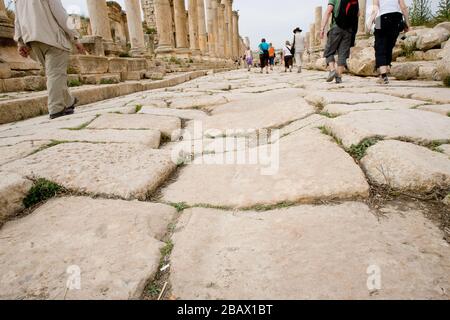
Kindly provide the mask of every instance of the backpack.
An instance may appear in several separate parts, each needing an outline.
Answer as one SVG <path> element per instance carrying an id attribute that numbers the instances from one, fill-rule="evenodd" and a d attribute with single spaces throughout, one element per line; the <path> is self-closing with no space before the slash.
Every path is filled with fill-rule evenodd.
<path id="1" fill-rule="evenodd" d="M 357 28 L 358 24 L 359 16 L 358 17 L 359 11 L 359 4 L 358 0 L 341 0 L 340 2 L 339 11 L 337 17 L 334 17 L 337 25 L 341 28 L 345 30 Z"/>

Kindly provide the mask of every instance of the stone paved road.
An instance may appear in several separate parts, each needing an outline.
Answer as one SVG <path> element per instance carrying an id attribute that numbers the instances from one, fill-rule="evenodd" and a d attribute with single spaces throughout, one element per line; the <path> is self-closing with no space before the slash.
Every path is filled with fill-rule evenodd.
<path id="1" fill-rule="evenodd" d="M 324 72 L 262 74 L 240 70 L 211 75 L 171 88 L 143 92 L 82 107 L 72 116 L 52 121 L 42 117 L 0 126 L 0 223 L 5 223 L 0 230 L 0 298 L 33 299 L 125 299 L 157 297 L 163 284 L 167 282 L 164 298 L 195 299 L 379 299 L 400 298 L 450 299 L 450 250 L 445 225 L 449 218 L 448 196 L 450 189 L 450 90 L 435 83 L 414 81 L 393 81 L 389 87 L 378 86 L 373 79 L 346 77 L 343 85 L 324 83 Z M 40 177 L 65 187 L 67 192 L 25 211 L 22 202 Z"/>

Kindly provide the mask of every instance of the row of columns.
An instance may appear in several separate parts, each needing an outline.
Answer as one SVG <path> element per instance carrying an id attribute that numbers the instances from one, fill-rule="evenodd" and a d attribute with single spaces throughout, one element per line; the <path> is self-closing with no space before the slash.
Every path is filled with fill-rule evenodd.
<path id="1" fill-rule="evenodd" d="M 227 59 L 235 59 L 241 56 L 239 30 L 239 16 L 237 11 L 232 10 L 233 0 L 188 0 L 188 15 L 186 12 L 185 1 L 181 0 L 173 0 L 173 10 L 175 25 L 175 33 L 176 37 L 175 46 L 171 40 L 172 26 L 172 10 L 169 0 L 155 0 L 155 14 L 159 39 L 159 45 L 156 51 L 157 55 L 163 56 L 172 55 L 176 55 L 184 58 L 188 56 L 200 56 Z"/>
<path id="2" fill-rule="evenodd" d="M 315 19 L 314 23 L 310 24 L 309 32 L 306 38 L 308 44 L 311 49 L 315 48 L 324 47 L 327 41 L 326 36 L 322 40 L 320 37 L 321 28 L 322 24 L 323 10 L 321 6 L 315 8 Z M 358 28 L 358 35 L 364 35 L 366 31 L 366 16 L 367 0 L 358 0 L 361 14 L 360 13 Z M 326 35 L 328 30 L 329 26 L 327 26 L 325 33 Z"/>

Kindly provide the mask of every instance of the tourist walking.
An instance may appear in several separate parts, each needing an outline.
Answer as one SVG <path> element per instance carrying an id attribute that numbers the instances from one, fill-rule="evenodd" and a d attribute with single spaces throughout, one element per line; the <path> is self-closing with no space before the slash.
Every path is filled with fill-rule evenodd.
<path id="1" fill-rule="evenodd" d="M 306 45 L 305 38 L 302 33 L 302 31 L 300 28 L 296 28 L 293 32 L 294 32 L 294 36 L 293 49 L 295 56 L 295 62 L 298 68 L 298 73 L 302 73 L 303 57 L 304 52 Z"/>
<path id="2" fill-rule="evenodd" d="M 320 32 L 321 38 L 323 40 L 325 33 L 325 29 L 328 24 L 331 16 L 332 21 L 330 29 L 328 33 L 328 38 L 324 53 L 327 65 L 330 71 L 327 79 L 327 83 L 336 80 L 336 83 L 342 83 L 342 75 L 346 66 L 346 62 L 350 55 L 350 50 L 353 45 L 354 46 L 357 30 L 358 32 L 359 8 L 358 0 L 328 0 L 328 6 L 324 16 Z M 336 68 L 335 55 L 338 55 L 337 67 Z"/>
<path id="3" fill-rule="evenodd" d="M 407 32 L 409 29 L 409 19 L 408 8 L 404 0 L 374 0 L 373 5 L 372 13 L 367 25 L 367 30 L 371 30 L 374 23 L 375 25 L 375 46 L 376 68 L 380 76 L 379 83 L 389 85 L 388 70 L 391 65 L 392 61 L 393 50 L 396 44 L 399 34 L 404 31 Z"/>
<path id="4" fill-rule="evenodd" d="M 69 92 L 67 82 L 67 69 L 69 61 L 69 57 L 73 43 L 81 54 L 85 52 L 82 44 L 78 42 L 78 34 L 73 30 L 68 27 L 68 16 L 60 0 L 16 0 L 15 5 L 15 34 L 14 38 L 18 45 L 19 54 L 24 57 L 28 57 L 32 52 L 37 60 L 42 64 L 46 71 L 48 96 L 48 108 L 51 119 L 73 114 L 77 101 Z"/>
<path id="5" fill-rule="evenodd" d="M 275 64 L 276 53 L 272 43 L 270 43 L 269 52 L 269 62 L 270 68 L 273 72 L 273 68 Z"/>
<path id="6" fill-rule="evenodd" d="M 245 58 L 244 56 L 245 62 L 246 64 L 249 72 L 250 72 L 253 65 L 253 54 L 251 49 L 249 48 L 251 47 L 247 47 L 247 49 L 245 53 Z"/>
<path id="7" fill-rule="evenodd" d="M 260 61 L 261 73 L 263 73 L 265 67 L 267 69 L 266 71 L 268 75 L 269 73 L 269 44 L 265 41 L 267 40 L 263 38 L 260 43 L 259 46 Z"/>
<path id="8" fill-rule="evenodd" d="M 292 72 L 293 66 L 293 48 L 288 40 L 287 42 L 286 40 L 285 46 L 283 49 L 283 56 L 285 68 L 285 72 L 289 71 Z"/>

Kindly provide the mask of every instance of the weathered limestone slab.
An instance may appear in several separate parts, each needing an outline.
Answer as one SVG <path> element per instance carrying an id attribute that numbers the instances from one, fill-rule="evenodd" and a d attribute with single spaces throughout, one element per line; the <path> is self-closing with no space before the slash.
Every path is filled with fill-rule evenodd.
<path id="1" fill-rule="evenodd" d="M 390 140 L 392 141 L 383 141 L 368 149 L 366 156 L 362 160 L 362 165 L 366 173 L 370 179 L 380 185 L 387 185 L 395 189 L 408 190 L 414 190 L 426 192 L 433 190 L 433 188 L 446 188 L 450 187 L 450 160 L 448 156 L 414 144 Z"/>
<path id="2" fill-rule="evenodd" d="M 145 106 L 138 112 L 141 114 L 147 114 L 157 116 L 165 116 L 176 117 L 181 119 L 192 120 L 202 120 L 207 118 L 208 114 L 200 110 L 184 110 L 168 108 L 161 108 Z"/>
<path id="3" fill-rule="evenodd" d="M 419 110 L 384 110 L 380 111 L 354 112 L 328 121 L 327 126 L 342 142 L 347 147 L 359 144 L 363 139 L 375 136 L 380 136 L 391 139 L 400 138 L 407 138 L 416 141 L 430 142 L 436 140 L 447 140 L 450 136 L 450 118 L 435 113 Z"/>
<path id="4" fill-rule="evenodd" d="M 92 122 L 87 128 L 90 129 L 132 129 L 136 130 L 143 129 L 148 129 L 159 130 L 164 135 L 170 137 L 174 131 L 181 129 L 181 121 L 179 118 L 163 116 L 158 116 L 142 114 L 129 114 L 125 115 L 119 114 L 104 114 Z"/>
<path id="5" fill-rule="evenodd" d="M 31 188 L 33 184 L 30 180 L 26 179 L 21 176 L 14 173 L 4 172 L 0 172 L 1 177 L 0 182 L 0 225 L 7 219 L 11 216 L 19 212 L 24 209 L 23 203 L 22 202 L 28 192 Z"/>
<path id="6" fill-rule="evenodd" d="M 224 96 L 220 95 L 205 95 L 201 96 L 189 98 L 187 97 L 180 98 L 176 98 L 168 100 L 168 104 L 171 108 L 182 109 L 194 109 L 211 107 L 226 104 L 228 101 Z"/>
<path id="7" fill-rule="evenodd" d="M 373 93 L 362 94 L 348 92 L 336 91 L 317 91 L 313 93 L 306 96 L 305 100 L 314 105 L 320 105 L 325 106 L 331 104 L 362 104 L 382 102 L 403 103 L 407 104 L 411 104 L 411 108 L 412 107 L 423 104 L 423 101 L 416 101 L 401 99 L 391 96 L 383 94 Z"/>
<path id="8" fill-rule="evenodd" d="M 108 72 L 109 65 L 108 58 L 104 57 L 97 56 L 75 55 L 70 55 L 69 69 L 70 73 L 87 74 L 100 74 Z"/>
<path id="9" fill-rule="evenodd" d="M 29 176 L 45 178 L 75 191 L 110 196 L 115 196 L 130 199 L 134 198 L 143 199 L 152 192 L 172 173 L 176 166 L 170 159 L 170 155 L 165 151 L 150 149 L 140 146 L 123 144 L 65 143 L 47 149 L 26 158 L 9 163 L 2 167 L 4 171 L 10 171 L 18 173 L 24 176 Z"/>
<path id="10" fill-rule="evenodd" d="M 240 213 L 198 208 L 188 210 L 182 217 L 174 237 L 174 249 L 171 256 L 171 273 L 170 278 L 173 296 L 182 299 L 299 299 L 448 299 L 450 288 L 450 248 L 443 238 L 443 233 L 417 210 L 399 211 L 392 208 L 383 208 L 387 216 L 379 220 L 364 203 L 353 202 L 332 206 L 301 206 L 266 212 L 250 212 Z M 377 270 L 381 278 L 380 290 L 367 286 Z"/>
<path id="11" fill-rule="evenodd" d="M 239 207 L 249 207 L 260 204 L 275 204 L 287 201 L 297 202 L 330 199 L 345 199 L 357 197 L 364 197 L 368 195 L 368 185 L 361 170 L 350 157 L 328 137 L 316 131 L 307 130 L 286 137 L 280 140 L 279 153 L 275 146 L 266 151 L 263 146 L 256 149 L 271 158 L 264 160 L 261 157 L 258 165 L 246 164 L 247 165 L 233 164 L 190 164 L 182 170 L 177 180 L 162 191 L 164 200 L 177 203 L 184 202 L 192 205 L 197 204 L 206 204 L 218 206 Z M 208 161 L 208 156 L 204 156 L 201 160 Z M 226 159 L 220 154 L 220 159 Z"/>
<path id="12" fill-rule="evenodd" d="M 339 115 L 346 114 L 357 111 L 383 110 L 402 110 L 409 109 L 418 105 L 419 104 L 423 104 L 423 102 L 414 102 L 414 100 L 410 101 L 406 100 L 403 102 L 377 102 L 373 103 L 351 104 L 330 104 L 325 106 L 323 110 L 324 111 L 334 115 Z"/>
<path id="13" fill-rule="evenodd" d="M 328 120 L 328 118 L 321 115 L 315 114 L 300 120 L 294 122 L 280 129 L 280 135 L 279 133 L 280 138 L 298 131 L 310 128 L 317 128 L 323 126 Z M 272 141 L 273 142 L 277 141 L 275 137 Z"/>
<path id="14" fill-rule="evenodd" d="M 32 214 L 19 220 L 6 224 L 0 232 L 0 245 L 1 299 L 46 299 L 50 300 L 107 299 L 136 299 L 140 297 L 146 283 L 156 272 L 160 257 L 160 249 L 165 245 L 159 239 L 163 236 L 176 211 L 172 207 L 159 204 L 113 200 L 95 200 L 83 197 L 71 197 L 52 200 L 39 208 Z M 70 282 L 71 276 L 76 276 L 80 271 L 81 289 L 67 290 L 67 283 L 76 285 L 76 281 Z"/>
<path id="15" fill-rule="evenodd" d="M 385 88 L 384 92 L 398 97 L 414 99 L 421 100 L 438 104 L 450 104 L 450 96 L 448 88 L 421 87 L 416 87 L 406 88 L 402 87 L 400 91 L 399 88 Z"/>
<path id="16" fill-rule="evenodd" d="M 229 130 L 254 129 L 277 128 L 308 116 L 314 113 L 313 107 L 308 105 L 302 98 L 298 97 L 294 99 L 277 101 L 278 100 L 269 100 L 264 104 L 256 104 L 245 102 L 227 104 L 212 111 L 212 116 L 203 121 L 203 126 L 205 130 L 217 130 L 224 131 Z"/>
<path id="17" fill-rule="evenodd" d="M 450 115 L 450 104 L 445 104 L 441 105 L 427 105 L 417 108 L 419 109 L 427 111 L 435 112 L 440 114 L 446 116 Z M 450 95 L 450 92 L 449 93 Z"/>
<path id="18" fill-rule="evenodd" d="M 25 141 L 17 144 L 6 146 L 0 146 L 0 165 L 25 157 L 38 150 L 42 147 L 49 143 L 51 141 Z"/>
<path id="19" fill-rule="evenodd" d="M 32 139 L 41 140 L 53 140 L 60 141 L 79 142 L 102 143 L 117 143 L 140 144 L 153 149 L 158 149 L 160 144 L 161 134 L 158 130 L 116 130 L 112 129 L 98 130 L 92 130 L 88 129 L 80 130 L 67 130 L 61 129 L 47 132 L 38 133 L 30 138 Z"/>

